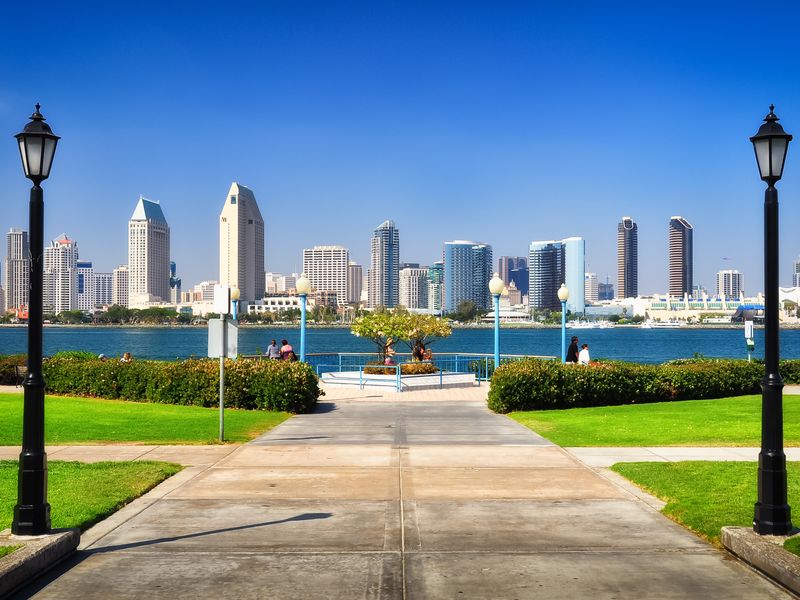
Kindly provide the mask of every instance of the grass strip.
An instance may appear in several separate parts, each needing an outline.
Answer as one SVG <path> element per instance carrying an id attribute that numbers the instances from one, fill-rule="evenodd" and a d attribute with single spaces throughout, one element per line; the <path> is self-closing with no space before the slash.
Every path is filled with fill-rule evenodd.
<path id="1" fill-rule="evenodd" d="M 10 554 L 21 547 L 22 546 L 16 545 L 14 546 L 0 546 L 0 558 L 2 558 Z"/>
<path id="2" fill-rule="evenodd" d="M 682 461 L 671 463 L 617 463 L 610 468 L 630 480 L 641 488 L 666 502 L 663 513 L 704 538 L 719 546 L 722 526 L 752 526 L 754 504 L 757 498 L 757 462 Z M 789 506 L 800 506 L 800 463 L 787 463 L 789 498 Z"/>
<path id="3" fill-rule="evenodd" d="M 737 397 L 716 399 L 542 411 L 511 412 L 510 417 L 559 445 L 568 447 L 599 446 L 760 446 L 761 396 L 750 395 Z M 784 396 L 784 433 L 786 446 L 800 446 L 800 396 Z"/>
<path id="4" fill-rule="evenodd" d="M 48 445 L 110 443 L 189 444 L 209 444 L 218 442 L 219 422 L 219 409 L 190 406 L 167 405 L 87 398 L 47 396 L 45 401 L 46 439 Z M 240 442 L 248 441 L 269 430 L 290 417 L 290 413 L 278 412 L 237 410 L 229 409 L 225 411 L 225 441 Z M 0 445 L 18 445 L 21 441 L 23 394 L 0 394 Z"/>
<path id="5" fill-rule="evenodd" d="M 53 461 L 48 464 L 48 499 L 51 506 L 52 528 L 78 528 L 84 530 L 118 510 L 126 504 L 145 493 L 167 478 L 181 470 L 179 465 L 160 462 L 108 462 L 88 463 Z M 0 460 L 0 530 L 10 527 L 17 498 L 18 462 Z"/>

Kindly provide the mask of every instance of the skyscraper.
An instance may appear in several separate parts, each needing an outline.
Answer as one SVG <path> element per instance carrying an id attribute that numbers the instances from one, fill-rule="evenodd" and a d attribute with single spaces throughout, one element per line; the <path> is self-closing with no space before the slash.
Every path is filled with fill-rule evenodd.
<path id="1" fill-rule="evenodd" d="M 43 260 L 43 312 L 57 314 L 63 311 L 74 310 L 78 308 L 77 297 L 77 266 L 79 253 L 77 243 L 65 234 L 61 234 L 44 249 Z"/>
<path id="2" fill-rule="evenodd" d="M 129 273 L 127 265 L 121 265 L 112 271 L 112 280 L 111 284 L 112 288 L 112 293 L 111 303 L 117 305 L 127 307 L 129 304 Z"/>
<path id="3" fill-rule="evenodd" d="M 793 262 L 792 286 L 793 287 L 800 287 L 800 258 L 799 258 Z"/>
<path id="4" fill-rule="evenodd" d="M 716 273 L 716 293 L 718 297 L 724 294 L 725 298 L 739 298 L 743 291 L 743 283 L 742 274 L 737 270 L 723 270 Z"/>
<path id="5" fill-rule="evenodd" d="M 252 190 L 233 181 L 230 188 L 220 215 L 220 285 L 238 287 L 240 291 L 240 301 L 251 302 L 260 300 L 265 296 L 264 222 Z"/>
<path id="6" fill-rule="evenodd" d="M 529 273 L 529 307 L 539 309 L 561 310 L 561 305 L 556 292 L 564 282 L 569 290 L 567 305 L 567 311 L 581 314 L 585 312 L 585 241 L 579 237 L 571 237 L 560 241 L 535 241 L 531 243 L 528 265 Z"/>
<path id="7" fill-rule="evenodd" d="M 316 246 L 310 249 L 303 249 L 303 271 L 310 282 L 312 288 L 318 292 L 335 292 L 337 305 L 347 304 L 348 298 L 348 277 L 349 250 L 340 246 Z"/>
<path id="8" fill-rule="evenodd" d="M 87 312 L 94 309 L 96 300 L 95 279 L 95 275 L 92 262 L 82 261 L 77 261 L 75 270 L 76 292 L 75 296 L 76 302 L 74 309 L 81 310 Z"/>
<path id="9" fill-rule="evenodd" d="M 362 266 L 352 261 L 350 261 L 348 265 L 348 288 L 347 303 L 355 304 L 360 303 L 363 286 L 363 270 Z"/>
<path id="10" fill-rule="evenodd" d="M 113 289 L 113 278 L 112 273 L 101 273 L 97 272 L 94 274 L 95 280 L 94 286 L 95 292 L 95 300 L 94 304 L 99 307 L 111 305 L 112 303 Z"/>
<path id="11" fill-rule="evenodd" d="M 408 267 L 400 270 L 399 277 L 399 304 L 409 309 L 428 309 L 428 296 L 429 270 L 427 267 L 421 268 Z"/>
<path id="12" fill-rule="evenodd" d="M 19 229 L 11 228 L 7 235 L 7 249 L 4 274 L 5 278 L 4 285 L 6 300 L 6 310 L 16 309 L 22 306 L 28 307 L 29 301 L 30 267 L 30 251 L 28 233 Z"/>
<path id="13" fill-rule="evenodd" d="M 441 313 L 443 306 L 443 293 L 444 265 L 443 261 L 437 261 L 432 264 L 428 270 L 428 309 L 438 314 Z"/>
<path id="14" fill-rule="evenodd" d="M 498 272 L 500 277 L 507 286 L 512 281 L 511 274 L 513 270 L 523 269 L 527 267 L 527 257 L 521 257 L 501 256 L 498 261 Z"/>
<path id="15" fill-rule="evenodd" d="M 599 302 L 599 281 L 596 273 L 585 273 L 585 283 L 584 287 L 585 291 L 585 299 L 588 304 Z"/>
<path id="16" fill-rule="evenodd" d="M 170 297 L 169 277 L 170 247 L 170 229 L 159 203 L 141 196 L 129 222 L 128 259 L 128 271 L 129 275 L 128 292 L 129 305 L 154 301 L 168 301 Z"/>
<path id="17" fill-rule="evenodd" d="M 618 225 L 617 238 L 617 261 L 618 265 L 617 278 L 617 298 L 634 298 L 638 296 L 638 226 L 631 217 L 625 216 Z"/>
<path id="18" fill-rule="evenodd" d="M 368 275 L 368 306 L 372 308 L 380 305 L 390 308 L 399 304 L 399 231 L 392 220 L 386 220 L 374 230 L 371 242 L 371 263 Z"/>
<path id="19" fill-rule="evenodd" d="M 685 294 L 691 294 L 693 285 L 693 226 L 681 216 L 675 216 L 670 219 L 669 226 L 669 282 L 668 291 L 669 295 L 681 297 Z"/>
<path id="20" fill-rule="evenodd" d="M 492 247 L 487 244 L 463 240 L 457 240 L 444 243 L 443 262 L 443 273 L 444 277 L 443 288 L 443 312 L 452 312 L 457 310 L 459 304 L 464 301 L 472 301 L 479 310 L 490 310 L 492 299 L 488 287 L 488 282 L 492 278 L 493 270 Z"/>

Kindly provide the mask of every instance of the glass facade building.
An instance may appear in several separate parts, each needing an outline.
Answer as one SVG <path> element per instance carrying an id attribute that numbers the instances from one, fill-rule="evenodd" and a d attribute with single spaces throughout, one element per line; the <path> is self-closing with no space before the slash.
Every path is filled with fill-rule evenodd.
<path id="1" fill-rule="evenodd" d="M 460 303 L 464 301 L 471 301 L 480 309 L 491 309 L 491 295 L 487 286 L 492 276 L 492 247 L 486 244 L 463 240 L 458 240 L 444 243 L 443 259 L 444 267 L 444 313 L 455 311 Z"/>

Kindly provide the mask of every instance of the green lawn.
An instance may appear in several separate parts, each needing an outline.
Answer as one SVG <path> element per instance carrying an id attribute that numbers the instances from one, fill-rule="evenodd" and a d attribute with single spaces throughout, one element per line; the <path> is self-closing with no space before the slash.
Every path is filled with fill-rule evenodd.
<path id="1" fill-rule="evenodd" d="M 86 463 L 53 461 L 48 464 L 48 499 L 51 506 L 52 528 L 79 528 L 84 529 L 101 520 L 152 488 L 165 479 L 181 470 L 180 465 L 158 462 L 112 462 Z M 0 530 L 10 527 L 13 516 L 13 508 L 17 500 L 17 486 L 18 466 L 17 461 L 0 461 Z"/>
<path id="2" fill-rule="evenodd" d="M 511 413 L 510 417 L 561 446 L 760 446 L 761 395 L 718 399 L 543 411 L 530 411 Z M 800 446 L 800 396 L 784 396 L 784 433 L 786 446 Z"/>
<path id="3" fill-rule="evenodd" d="M 632 481 L 645 490 L 667 502 L 663 513 L 712 542 L 719 545 L 721 526 L 752 526 L 754 504 L 757 498 L 757 462 L 745 462 L 685 461 L 673 463 L 618 463 L 611 468 Z M 787 463 L 789 498 L 790 507 L 800 507 L 800 463 Z M 797 541 L 791 541 L 790 546 L 797 545 Z"/>
<path id="4" fill-rule="evenodd" d="M 10 554 L 22 546 L 0 546 L 0 558 L 1 558 L 9 554 Z"/>
<path id="5" fill-rule="evenodd" d="M 219 409 L 97 399 L 48 396 L 45 401 L 46 441 L 48 445 L 107 443 L 193 444 L 217 443 L 219 430 Z M 276 426 L 291 416 L 287 413 L 227 409 L 225 413 L 225 441 L 242 442 L 247 441 Z M 17 445 L 21 442 L 23 394 L 0 394 L 0 445 Z"/>

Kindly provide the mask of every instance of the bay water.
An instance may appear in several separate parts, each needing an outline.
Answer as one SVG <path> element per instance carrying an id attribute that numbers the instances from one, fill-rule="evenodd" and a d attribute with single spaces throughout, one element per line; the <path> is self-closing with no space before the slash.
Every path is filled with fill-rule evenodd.
<path id="1" fill-rule="evenodd" d="M 573 335 L 579 336 L 580 343 L 589 343 L 592 357 L 596 359 L 616 359 L 642 363 L 658 363 L 677 358 L 687 358 L 699 354 L 709 357 L 747 358 L 743 329 L 694 329 L 645 329 L 618 327 L 604 329 L 567 330 L 568 339 Z M 44 330 L 44 354 L 50 355 L 63 350 L 84 350 L 113 357 L 120 356 L 127 351 L 137 358 L 168 360 L 207 356 L 208 330 L 204 327 L 76 327 L 46 326 Z M 559 356 L 561 347 L 561 329 L 532 329 L 511 328 L 500 330 L 501 353 Z M 374 352 L 376 347 L 370 341 L 353 336 L 347 328 L 307 328 L 307 353 L 350 352 Z M 493 353 L 493 332 L 492 328 L 470 329 L 458 328 L 448 338 L 436 341 L 432 346 L 433 352 Z M 299 328 L 246 327 L 239 330 L 239 354 L 253 354 L 264 352 L 272 339 L 287 339 L 299 352 Z M 26 353 L 28 331 L 23 327 L 0 327 L 0 354 Z M 800 329 L 781 330 L 781 358 L 800 358 Z M 756 348 L 753 357 L 763 358 L 763 329 L 757 329 L 755 333 Z M 407 351 L 401 344 L 397 351 Z"/>

